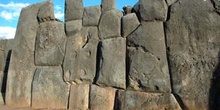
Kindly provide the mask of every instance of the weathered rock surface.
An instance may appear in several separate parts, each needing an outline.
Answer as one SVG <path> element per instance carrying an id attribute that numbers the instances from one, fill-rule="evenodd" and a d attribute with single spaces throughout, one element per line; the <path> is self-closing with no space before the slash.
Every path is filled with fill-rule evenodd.
<path id="1" fill-rule="evenodd" d="M 166 22 L 165 31 L 166 29 L 167 42 L 168 54 L 170 65 L 171 72 L 173 79 L 173 92 L 179 95 L 185 105 L 185 109 L 186 108 L 194 110 L 194 109 L 205 110 L 209 108 L 214 110 L 219 104 L 219 87 L 219 56 L 220 34 L 219 30 L 220 26 L 220 21 L 219 23 L 220 16 L 215 12 L 209 10 L 214 10 L 211 1 L 189 0 L 181 0 L 171 6 L 170 19 Z M 210 80 L 212 76 L 213 80 Z"/>
<path id="2" fill-rule="evenodd" d="M 175 98 L 172 94 L 152 93 L 138 92 L 132 91 L 117 91 L 116 108 L 114 109 L 121 110 L 182 110 L 179 105 Z"/>
<path id="3" fill-rule="evenodd" d="M 99 65 L 100 67 L 98 71 L 98 77 L 97 84 L 103 86 L 108 86 L 120 88 L 126 88 L 126 39 L 125 39 L 121 37 L 118 38 L 106 39 L 102 41 L 101 46 L 101 50 L 100 63 Z"/>
<path id="4" fill-rule="evenodd" d="M 49 21 L 51 22 L 47 22 L 41 23 L 38 29 L 36 41 L 35 58 L 35 64 L 38 66 L 57 66 L 62 64 L 64 56 L 65 49 L 66 37 L 64 29 L 64 23 L 55 21 Z"/>
<path id="5" fill-rule="evenodd" d="M 168 6 L 169 6 L 176 2 L 177 1 L 179 0 L 166 0 Z"/>
<path id="6" fill-rule="evenodd" d="M 72 36 L 69 36 L 67 40 L 66 51 L 64 62 L 64 77 L 65 81 L 68 81 L 77 83 L 81 83 L 83 82 L 88 83 L 92 83 L 96 73 L 96 60 L 97 48 L 99 40 L 98 35 L 98 31 L 97 27 L 86 27 L 76 34 Z"/>
<path id="7" fill-rule="evenodd" d="M 63 109 L 67 108 L 68 98 L 69 91 L 68 89 L 68 85 L 63 81 L 63 77 L 62 68 L 58 66 L 55 66 L 51 67 L 40 67 L 36 69 L 35 74 L 33 79 L 32 88 L 32 107 L 38 109 L 44 108 L 57 109 Z"/>
<path id="8" fill-rule="evenodd" d="M 171 90 L 169 74 L 167 63 L 166 51 L 163 24 L 162 22 L 142 22 L 142 23 L 138 28 L 138 29 L 128 36 L 127 40 L 128 44 L 128 52 L 129 74 L 129 88 L 135 89 L 136 90 L 153 91 L 168 92 L 168 94 Z"/>
<path id="9" fill-rule="evenodd" d="M 75 34 L 81 30 L 83 26 L 82 25 L 82 20 L 72 20 L 74 21 L 69 21 L 65 23 L 66 32 L 67 36 L 70 36 Z"/>
<path id="10" fill-rule="evenodd" d="M 99 24 L 99 20 L 101 15 L 101 7 L 99 6 L 89 6 L 91 7 L 86 7 L 84 8 L 83 21 L 83 26 L 97 26 Z"/>
<path id="11" fill-rule="evenodd" d="M 101 3 L 102 11 L 103 13 L 107 11 L 115 9 L 116 5 L 116 1 L 114 0 L 102 0 Z"/>
<path id="12" fill-rule="evenodd" d="M 136 13 L 138 16 L 140 20 L 149 21 L 157 20 L 162 21 L 166 21 L 168 8 L 166 3 L 165 0 L 139 0 L 139 1 L 133 8 Z"/>
<path id="13" fill-rule="evenodd" d="M 118 37 L 121 36 L 121 18 L 123 15 L 124 14 L 120 11 L 115 10 L 111 10 L 109 11 L 108 11 L 101 15 L 99 26 L 99 37 L 102 39 L 110 38 L 114 37 Z"/>
<path id="14" fill-rule="evenodd" d="M 90 96 L 89 101 L 90 99 L 89 106 L 90 108 L 88 109 L 93 110 L 113 110 L 114 106 L 115 98 L 115 90 L 112 88 L 102 88 L 98 86 L 94 85 L 92 85 L 90 89 Z"/>
<path id="15" fill-rule="evenodd" d="M 53 20 L 55 20 L 54 10 L 53 6 L 54 8 L 54 6 L 51 0 L 49 0 L 45 2 L 44 5 L 41 6 L 38 13 L 37 17 L 38 17 L 39 22 L 43 22 Z"/>
<path id="16" fill-rule="evenodd" d="M 37 18 L 38 11 L 40 6 L 42 6 L 42 3 L 38 4 L 32 5 L 22 9 L 19 20 L 18 26 L 16 32 L 14 43 L 14 47 L 12 53 L 9 71 L 8 74 L 6 96 L 6 105 L 10 106 L 19 107 L 26 107 L 30 106 L 31 100 L 31 85 L 34 74 L 35 68 L 36 68 L 34 64 L 34 55 L 35 43 L 37 31 L 38 26 L 39 26 Z"/>
<path id="17" fill-rule="evenodd" d="M 122 36 L 125 37 L 126 37 L 134 31 L 140 24 L 140 23 L 135 13 L 130 13 L 132 14 L 128 14 L 122 17 Z"/>
<path id="18" fill-rule="evenodd" d="M 84 9 L 82 0 L 65 0 L 65 19 L 66 23 L 68 21 L 74 20 L 78 20 L 82 19 L 83 15 L 83 13 Z"/>
<path id="19" fill-rule="evenodd" d="M 73 85 L 75 84 L 71 85 L 71 88 L 69 102 L 69 109 L 72 110 L 88 110 L 89 106 L 89 94 L 90 86 L 88 85 Z"/>

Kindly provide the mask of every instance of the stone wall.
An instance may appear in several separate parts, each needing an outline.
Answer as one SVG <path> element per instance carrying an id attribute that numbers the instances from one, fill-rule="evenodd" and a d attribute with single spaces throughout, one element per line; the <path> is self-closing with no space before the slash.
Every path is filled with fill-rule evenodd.
<path id="1" fill-rule="evenodd" d="M 1 41 L 1 69 L 1 80 L 4 75 L 7 79 L 6 94 L 3 98 L 6 105 L 16 107 L 30 107 L 36 109 L 46 109 L 95 110 L 198 110 L 219 109 L 220 79 L 219 53 L 220 41 L 220 27 L 219 2 L 215 0 L 140 0 L 133 7 L 127 6 L 123 7 L 124 12 L 115 9 L 115 0 L 102 0 L 101 5 L 97 6 L 83 7 L 83 0 L 65 0 L 65 22 L 55 19 L 53 5 L 50 0 L 45 2 L 32 5 L 22 9 L 13 46 L 8 45 L 7 41 Z M 0 83 L 2 86 L 2 92 L 3 94 L 5 85 L 1 83 L 6 81 L 5 77 Z M 6 56 L 10 57 L 10 64 L 6 63 Z M 11 48 L 12 50 L 11 55 L 6 55 Z"/>

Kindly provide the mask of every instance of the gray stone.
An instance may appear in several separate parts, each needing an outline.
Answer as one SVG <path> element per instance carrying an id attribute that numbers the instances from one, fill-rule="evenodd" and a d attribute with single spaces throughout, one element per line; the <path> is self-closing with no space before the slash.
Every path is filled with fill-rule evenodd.
<path id="1" fill-rule="evenodd" d="M 83 26 L 97 26 L 99 22 L 101 14 L 101 7 L 99 6 L 92 6 L 84 8 L 83 21 Z"/>
<path id="2" fill-rule="evenodd" d="M 72 84 L 74 85 L 71 85 L 70 95 L 69 102 L 69 109 L 72 110 L 88 110 L 89 108 L 89 94 L 90 86 L 86 84 L 87 85 L 78 85 Z"/>
<path id="3" fill-rule="evenodd" d="M 64 23 L 55 21 L 51 21 L 47 22 L 41 23 L 38 29 L 36 41 L 35 58 L 35 64 L 38 66 L 57 66 L 62 64 L 64 56 L 65 51 L 65 47 L 66 37 L 64 29 Z"/>
<path id="4" fill-rule="evenodd" d="M 185 105 L 186 108 L 190 109 L 205 110 L 208 108 L 213 109 L 218 106 L 219 108 L 219 102 L 215 102 L 219 99 L 219 56 L 220 34 L 219 30 L 220 26 L 220 21 L 219 23 L 220 16 L 215 12 L 210 12 L 210 10 L 215 10 L 213 6 L 211 1 L 207 0 L 206 1 L 194 0 L 182 0 L 177 3 L 173 4 L 170 9 L 171 10 L 170 17 L 169 21 L 166 22 L 165 29 L 166 34 L 167 38 L 167 42 L 168 54 L 173 85 L 173 92 L 179 95 L 179 96 Z"/>
<path id="5" fill-rule="evenodd" d="M 101 0 L 102 13 L 103 13 L 110 10 L 114 10 L 116 6 L 116 1 L 114 0 Z"/>
<path id="6" fill-rule="evenodd" d="M 83 13 L 84 9 L 82 0 L 65 0 L 65 19 L 66 23 L 68 21 L 74 20 L 78 20 L 82 19 L 83 15 Z"/>
<path id="7" fill-rule="evenodd" d="M 166 0 L 168 6 L 169 6 L 178 1 L 179 0 Z"/>
<path id="8" fill-rule="evenodd" d="M 37 18 L 38 11 L 40 6 L 42 6 L 42 3 L 38 4 L 32 5 L 22 9 L 20 16 L 18 25 L 14 41 L 14 47 L 12 53 L 9 71 L 8 70 L 6 96 L 5 102 L 6 100 L 6 105 L 10 106 L 19 107 L 26 107 L 30 106 L 31 100 L 31 85 L 34 74 L 34 72 L 36 68 L 34 64 L 34 55 L 35 43 L 37 31 L 38 26 L 39 26 Z"/>
<path id="9" fill-rule="evenodd" d="M 167 17 L 167 14 L 168 8 L 166 3 L 165 0 L 139 0 L 139 1 L 133 8 L 136 13 L 138 16 L 140 20 L 149 21 L 158 20 L 162 21 L 166 21 Z"/>
<path id="10" fill-rule="evenodd" d="M 89 108 L 90 106 L 89 110 L 113 110 L 114 106 L 115 98 L 115 89 L 111 88 L 102 88 L 98 86 L 92 85 L 91 86 L 90 91 L 89 104 Z"/>
<path id="11" fill-rule="evenodd" d="M 151 91 L 169 92 L 171 91 L 170 86 L 170 78 L 168 68 L 166 53 L 165 40 L 164 34 L 163 23 L 161 22 L 142 22 L 142 23 L 138 28 L 138 29 L 128 36 L 127 40 L 128 44 L 128 50 L 129 72 L 129 88 L 136 90 Z"/>
<path id="12" fill-rule="evenodd" d="M 163 73 L 163 72 L 160 67 L 160 62 L 153 54 L 149 52 L 145 52 L 142 48 L 139 47 L 136 51 L 136 49 L 132 50 L 129 51 L 129 67 L 128 82 L 129 80 L 128 88 L 136 90 L 139 90 L 153 92 L 169 92 L 171 91 L 170 86 L 169 74 L 167 73 Z M 164 67 L 167 67 L 165 64 Z"/>
<path id="13" fill-rule="evenodd" d="M 211 0 L 213 3 L 215 9 L 218 14 L 220 14 L 220 1 L 218 0 Z"/>
<path id="14" fill-rule="evenodd" d="M 79 83 L 92 83 L 96 73 L 96 58 L 98 42 L 99 42 L 98 35 L 98 31 L 97 27 L 84 27 L 81 31 L 76 34 L 72 36 L 69 36 L 67 40 L 66 51 L 64 62 L 64 77 L 65 81 Z"/>
<path id="15" fill-rule="evenodd" d="M 55 109 L 66 109 L 67 107 L 69 90 L 68 89 L 68 85 L 63 81 L 63 77 L 62 68 L 58 66 L 55 66 L 51 67 L 41 67 L 37 68 L 33 79 L 32 88 L 32 108 L 40 109 L 44 108 Z"/>
<path id="16" fill-rule="evenodd" d="M 172 94 L 154 93 L 137 92 L 133 91 L 123 91 L 119 90 L 121 91 L 117 91 L 116 104 L 117 108 L 115 109 L 120 110 L 182 110 L 179 105 L 175 98 Z"/>
<path id="17" fill-rule="evenodd" d="M 132 14 L 128 14 L 122 17 L 122 37 L 126 37 L 134 31 L 140 24 L 140 22 L 139 22 L 137 17 L 135 13 L 130 13 Z"/>
<path id="18" fill-rule="evenodd" d="M 100 66 L 98 73 L 98 79 L 96 83 L 99 85 L 104 86 L 108 86 L 120 88 L 126 88 L 126 49 L 126 39 L 121 37 L 118 38 L 106 39 L 102 41 L 101 46 Z"/>
<path id="19" fill-rule="evenodd" d="M 54 10 L 54 6 L 51 0 L 49 0 L 45 2 L 44 3 L 40 8 L 37 16 L 39 21 L 42 22 L 53 20 L 55 20 Z"/>
<path id="20" fill-rule="evenodd" d="M 114 37 L 118 37 L 121 36 L 121 18 L 123 15 L 124 14 L 120 11 L 114 10 L 110 10 L 112 11 L 108 11 L 101 15 L 99 26 L 99 37 L 102 39 L 110 38 Z"/>
<path id="21" fill-rule="evenodd" d="M 67 36 L 70 36 L 75 34 L 81 30 L 83 26 L 82 25 L 82 20 L 72 20 L 74 21 L 69 21 L 65 23 L 66 32 Z"/>

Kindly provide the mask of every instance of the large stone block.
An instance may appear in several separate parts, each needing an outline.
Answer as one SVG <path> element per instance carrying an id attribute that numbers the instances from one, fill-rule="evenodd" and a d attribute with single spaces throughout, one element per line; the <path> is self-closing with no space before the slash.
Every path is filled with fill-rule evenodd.
<path id="1" fill-rule="evenodd" d="M 117 110 L 182 110 L 177 101 L 173 95 L 168 93 L 169 94 L 155 93 L 150 93 L 130 91 L 117 91 L 116 103 L 115 108 Z"/>
<path id="2" fill-rule="evenodd" d="M 94 85 L 92 85 L 90 89 L 89 106 L 90 108 L 88 109 L 93 110 L 113 110 L 114 106 L 115 98 L 115 90 L 112 88 L 102 88 L 98 86 Z"/>
<path id="3" fill-rule="evenodd" d="M 136 90 L 148 91 L 153 92 L 169 92 L 171 91 L 170 84 L 170 80 L 169 73 L 164 73 L 162 69 L 159 64 L 160 62 L 153 54 L 149 52 L 146 52 L 141 48 L 136 49 L 132 50 L 129 50 L 129 58 L 128 60 L 129 66 L 128 83 L 129 81 L 128 88 Z M 165 69 L 167 68 L 167 65 L 164 65 Z"/>
<path id="4" fill-rule="evenodd" d="M 128 14 L 122 17 L 122 36 L 125 37 L 126 37 L 130 34 L 136 29 L 137 29 L 137 28 L 140 24 L 140 23 L 135 13 L 131 13 L 129 14 Z"/>
<path id="5" fill-rule="evenodd" d="M 219 23 L 220 16 L 215 12 L 210 12 L 210 10 L 215 10 L 213 6 L 211 1 L 189 0 L 181 0 L 171 6 L 170 11 L 171 9 L 170 17 L 169 21 L 166 22 L 165 29 L 167 40 L 168 56 L 170 65 L 170 72 L 172 76 L 173 87 L 174 93 L 178 94 L 186 108 L 194 110 L 194 109 L 205 110 L 208 108 L 213 110 L 219 108 L 219 92 L 220 88 L 219 79 L 220 74 L 219 73 L 219 62 L 220 32 L 219 30 L 220 26 L 220 21 Z"/>
<path id="6" fill-rule="evenodd" d="M 81 30 L 83 26 L 82 25 L 82 20 L 75 20 L 66 22 L 65 23 L 66 35 L 69 36 L 73 35 L 80 31 Z"/>
<path id="7" fill-rule="evenodd" d="M 101 52 L 99 68 L 98 73 L 98 79 L 96 83 L 99 85 L 104 86 L 108 86 L 120 88 L 126 88 L 126 39 L 121 37 L 118 38 L 106 39 L 102 41 L 101 46 Z"/>
<path id="8" fill-rule="evenodd" d="M 112 11 L 107 11 L 107 12 L 101 15 L 99 26 L 99 37 L 102 39 L 110 38 L 114 37 L 118 37 L 121 36 L 121 18 L 123 15 L 124 14 L 120 11 L 114 10 L 110 10 Z"/>
<path id="9" fill-rule="evenodd" d="M 68 21 L 74 20 L 78 20 L 82 19 L 83 15 L 84 8 L 83 5 L 83 1 L 81 0 L 65 0 L 65 19 L 66 23 Z"/>
<path id="10" fill-rule="evenodd" d="M 45 108 L 56 109 L 65 109 L 67 108 L 68 98 L 69 93 L 68 86 L 63 80 L 63 75 L 62 68 L 58 66 L 54 66 L 52 67 L 40 67 L 36 69 L 32 84 L 32 108 L 41 109 Z"/>
<path id="11" fill-rule="evenodd" d="M 116 1 L 114 0 L 102 0 L 101 3 L 102 11 L 103 13 L 107 11 L 115 9 L 116 5 Z"/>
<path id="12" fill-rule="evenodd" d="M 165 0 L 139 0 L 139 1 L 133 8 L 136 13 L 138 16 L 140 20 L 149 21 L 159 20 L 162 21 L 166 21 L 167 17 L 167 14 L 168 8 L 166 3 Z"/>
<path id="13" fill-rule="evenodd" d="M 39 9 L 38 15 L 37 16 L 39 21 L 42 22 L 53 20 L 55 20 L 54 10 L 54 6 L 51 0 L 49 0 L 45 2 L 44 5 L 42 5 Z"/>
<path id="14" fill-rule="evenodd" d="M 98 31 L 97 27 L 86 27 L 81 30 L 81 31 L 74 35 L 68 37 L 67 41 L 65 58 L 64 61 L 64 77 L 65 81 L 79 83 L 83 83 L 81 82 L 88 83 L 92 83 L 96 73 L 96 60 L 97 48 L 99 40 L 98 35 Z"/>
<path id="15" fill-rule="evenodd" d="M 72 84 L 74 85 L 71 85 L 70 95 L 69 102 L 69 109 L 72 110 L 88 110 L 89 108 L 89 94 L 90 86 L 86 84 L 87 85 L 82 84 L 84 85 L 78 85 Z"/>
<path id="16" fill-rule="evenodd" d="M 9 71 L 8 70 L 6 96 L 5 102 L 6 100 L 6 105 L 10 106 L 19 107 L 26 107 L 30 106 L 31 100 L 31 85 L 34 74 L 34 72 L 36 68 L 34 64 L 34 55 L 35 43 L 37 31 L 37 29 L 39 25 L 37 18 L 39 7 L 43 5 L 41 2 L 40 4 L 38 4 L 32 5 L 22 9 L 20 16 L 18 25 L 14 41 L 14 47 L 12 53 Z"/>
<path id="17" fill-rule="evenodd" d="M 129 71 L 128 75 L 129 79 L 129 85 L 128 83 L 129 88 L 135 89 L 136 90 L 151 91 L 170 92 L 171 90 L 170 81 L 170 77 L 168 69 L 165 41 L 164 33 L 163 24 L 162 22 L 142 22 L 142 24 L 131 34 L 127 37 L 128 47 L 128 59 Z"/>
<path id="18" fill-rule="evenodd" d="M 65 50 L 66 37 L 64 29 L 64 23 L 55 21 L 51 21 L 47 22 L 41 23 L 38 29 L 36 41 L 35 58 L 35 64 L 38 66 L 57 66 L 62 64 L 64 56 Z"/>
<path id="19" fill-rule="evenodd" d="M 99 22 L 101 14 L 101 7 L 99 6 L 92 6 L 84 8 L 83 21 L 83 25 L 86 26 L 97 26 Z"/>

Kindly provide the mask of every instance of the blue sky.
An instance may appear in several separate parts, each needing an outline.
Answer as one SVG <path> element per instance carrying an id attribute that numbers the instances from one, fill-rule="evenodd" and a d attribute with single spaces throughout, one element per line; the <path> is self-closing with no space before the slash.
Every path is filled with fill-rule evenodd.
<path id="1" fill-rule="evenodd" d="M 28 5 L 41 2 L 46 0 L 0 0 L 0 39 L 7 39 L 14 38 L 15 33 L 20 12 L 22 8 L 28 6 Z M 55 13 L 56 18 L 61 19 L 63 22 L 64 18 L 64 6 L 65 0 L 53 0 Z M 138 0 L 116 0 L 116 7 L 118 10 L 122 10 L 122 7 L 126 5 L 128 5 L 132 6 L 138 2 Z M 85 7 L 89 6 L 100 5 L 101 4 L 101 0 L 83 0 L 84 6 Z"/>

